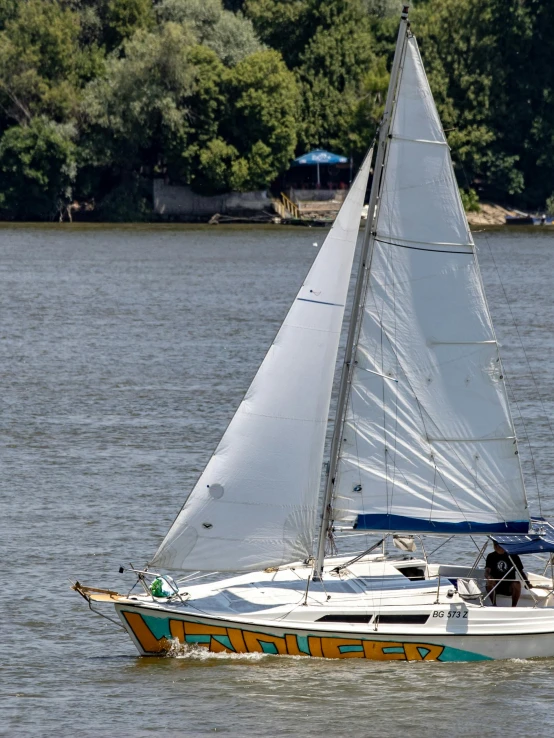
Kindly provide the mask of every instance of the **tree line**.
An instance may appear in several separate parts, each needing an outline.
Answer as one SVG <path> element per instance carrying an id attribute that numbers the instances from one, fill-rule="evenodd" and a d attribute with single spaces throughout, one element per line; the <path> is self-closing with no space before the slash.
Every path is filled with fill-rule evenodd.
<path id="1" fill-rule="evenodd" d="M 66 216 L 75 201 L 101 220 L 139 220 L 149 218 L 151 178 L 162 176 L 206 194 L 264 189 L 287 169 L 292 158 L 313 148 L 325 148 L 351 155 L 358 164 L 374 134 L 384 106 L 401 4 L 395 0 L 0 0 L 0 217 L 4 219 L 51 219 Z M 554 193 L 554 40 L 552 33 L 554 5 L 547 0 L 416 0 L 410 16 L 450 145 L 461 188 L 480 197 L 524 207 L 541 207 Z"/>

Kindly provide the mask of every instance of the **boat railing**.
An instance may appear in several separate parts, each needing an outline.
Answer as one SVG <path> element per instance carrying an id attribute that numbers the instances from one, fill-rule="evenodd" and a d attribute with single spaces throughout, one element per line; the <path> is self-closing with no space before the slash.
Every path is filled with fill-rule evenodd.
<path id="1" fill-rule="evenodd" d="M 478 585 L 481 581 L 484 586 L 487 580 L 485 577 L 457 577 L 457 584 L 458 594 L 464 599 L 479 599 L 480 605 L 484 607 L 486 598 L 492 601 L 491 597 L 503 581 L 520 581 L 523 585 L 527 584 L 515 566 L 515 579 L 508 579 L 508 575 L 512 574 L 513 569 L 506 573 L 501 579 L 497 580 L 495 586 L 487 592 L 486 587 L 484 593 L 482 587 Z M 526 587 L 528 592 L 534 603 L 534 607 L 538 606 L 540 601 L 545 601 L 552 595 L 554 595 L 554 586 L 545 586 L 535 585 L 535 587 Z M 538 588 L 546 590 L 544 595 L 538 596 L 533 592 L 533 588 Z M 460 583 L 464 583 L 466 587 L 466 592 L 460 592 Z"/>

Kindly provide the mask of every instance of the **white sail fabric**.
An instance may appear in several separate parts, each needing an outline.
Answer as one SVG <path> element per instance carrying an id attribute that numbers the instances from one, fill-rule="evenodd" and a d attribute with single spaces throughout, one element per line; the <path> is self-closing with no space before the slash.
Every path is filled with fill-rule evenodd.
<path id="1" fill-rule="evenodd" d="M 245 397 L 208 464 L 151 563 L 160 568 L 198 570 L 253 570 L 306 558 L 311 553 L 321 475 L 323 452 L 334 372 L 345 305 L 371 159 L 368 155 L 282 326 Z"/>
<path id="2" fill-rule="evenodd" d="M 491 532 L 527 530 L 529 520 L 514 429 L 509 411 L 496 340 L 483 291 L 474 248 L 452 168 L 449 151 L 414 38 L 408 38 L 382 184 L 367 292 L 364 304 L 335 482 L 334 519 L 366 529 L 436 532 Z"/>

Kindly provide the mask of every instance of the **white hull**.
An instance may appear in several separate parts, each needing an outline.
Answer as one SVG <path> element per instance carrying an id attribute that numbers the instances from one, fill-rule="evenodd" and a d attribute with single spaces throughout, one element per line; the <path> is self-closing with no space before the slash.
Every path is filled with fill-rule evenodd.
<path id="1" fill-rule="evenodd" d="M 470 571 L 464 567 L 428 566 L 423 561 L 403 556 L 393 560 L 373 555 L 337 573 L 333 569 L 346 559 L 327 560 L 322 582 L 307 582 L 312 567 L 299 564 L 277 570 L 253 573 L 211 583 L 184 587 L 170 600 L 145 595 L 104 595 L 91 598 L 113 602 L 119 617 L 141 655 L 156 655 L 173 649 L 178 644 L 199 646 L 215 652 L 244 653 L 254 652 L 284 655 L 382 660 L 472 661 L 492 659 L 554 657 L 554 607 L 547 580 L 531 574 L 534 586 L 531 593 L 525 592 L 516 608 L 512 608 L 507 598 L 498 596 L 499 607 L 492 607 L 482 597 L 462 598 L 456 588 L 457 579 Z M 421 573 L 425 578 L 413 580 L 400 573 L 407 567 L 411 575 Z"/>
<path id="2" fill-rule="evenodd" d="M 224 618 L 186 616 L 180 613 L 140 606 L 116 605 L 116 610 L 141 655 L 158 655 L 172 649 L 172 639 L 189 646 L 194 644 L 215 652 L 244 653 L 264 653 L 332 658 L 366 658 L 372 660 L 402 660 L 475 661 L 517 658 L 524 659 L 554 656 L 554 612 L 534 622 L 532 617 L 526 618 L 526 623 L 510 626 L 501 608 L 494 612 L 487 608 L 488 617 L 481 620 L 477 628 L 473 622 L 474 613 L 469 607 L 468 633 L 448 631 L 448 627 L 433 627 L 414 633 L 412 628 L 405 626 L 375 631 L 369 627 L 362 630 L 359 626 L 348 630 L 337 627 L 331 631 L 292 622 L 285 626 L 261 622 L 232 621 Z M 473 635 L 469 631 L 483 629 L 483 625 L 490 632 Z M 445 609 L 445 617 L 453 610 Z"/>

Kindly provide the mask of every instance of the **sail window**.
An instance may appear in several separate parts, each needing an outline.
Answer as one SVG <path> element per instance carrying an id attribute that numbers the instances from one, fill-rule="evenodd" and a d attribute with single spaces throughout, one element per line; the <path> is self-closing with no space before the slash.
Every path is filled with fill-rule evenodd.
<path id="1" fill-rule="evenodd" d="M 219 499 L 223 496 L 224 492 L 224 487 L 220 484 L 217 483 L 209 485 L 208 486 L 210 496 L 214 499 Z"/>

